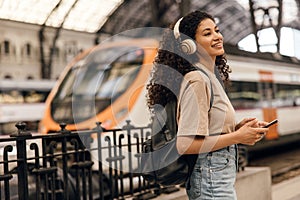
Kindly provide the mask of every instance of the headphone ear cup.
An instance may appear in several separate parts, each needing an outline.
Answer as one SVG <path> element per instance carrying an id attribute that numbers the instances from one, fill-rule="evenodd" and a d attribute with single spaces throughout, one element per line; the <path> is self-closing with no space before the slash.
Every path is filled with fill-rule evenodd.
<path id="1" fill-rule="evenodd" d="M 184 53 L 188 54 L 192 54 L 196 52 L 197 48 L 196 43 L 191 39 L 185 39 L 187 40 L 183 40 L 181 43 L 181 48 Z"/>

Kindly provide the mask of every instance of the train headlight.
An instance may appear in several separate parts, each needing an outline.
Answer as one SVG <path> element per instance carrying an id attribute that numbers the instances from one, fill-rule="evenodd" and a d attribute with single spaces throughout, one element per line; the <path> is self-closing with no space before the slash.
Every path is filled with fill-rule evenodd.
<path id="1" fill-rule="evenodd" d="M 106 120 L 102 122 L 101 125 L 103 128 L 107 129 L 111 128 L 112 120 Z"/>

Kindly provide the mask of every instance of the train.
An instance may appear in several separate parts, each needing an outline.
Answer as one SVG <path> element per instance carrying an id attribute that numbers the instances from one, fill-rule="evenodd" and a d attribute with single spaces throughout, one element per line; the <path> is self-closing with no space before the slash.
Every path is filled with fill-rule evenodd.
<path id="1" fill-rule="evenodd" d="M 38 124 L 43 115 L 44 111 L 45 101 L 50 91 L 55 83 L 55 80 L 45 80 L 47 79 L 39 80 L 34 79 L 24 80 L 17 80 L 7 79 L 5 80 L 0 80 L 0 135 L 6 135 L 10 134 L 15 131 L 15 124 L 20 121 L 26 122 L 28 129 L 32 130 L 37 131 Z"/>
<path id="2" fill-rule="evenodd" d="M 91 129 L 95 127 L 95 122 L 100 122 L 105 129 L 120 128 L 129 121 L 135 126 L 145 126 L 150 123 L 151 118 L 146 102 L 146 86 L 150 76 L 159 43 L 156 39 L 140 38 L 106 42 L 102 43 L 83 52 L 74 58 L 64 70 L 48 97 L 46 101 L 45 113 L 39 125 L 39 131 L 44 134 L 54 132 L 60 129 L 59 123 L 67 123 L 67 130 L 78 130 Z M 226 91 L 236 111 L 236 122 L 246 117 L 254 117 L 268 122 L 278 118 L 278 124 L 272 127 L 262 141 L 255 145 L 257 149 L 278 144 L 282 142 L 295 141 L 295 138 L 299 139 L 300 127 L 300 62 L 296 59 L 270 53 L 254 53 L 246 52 L 230 46 L 225 46 L 228 63 L 232 70 L 229 86 Z"/>

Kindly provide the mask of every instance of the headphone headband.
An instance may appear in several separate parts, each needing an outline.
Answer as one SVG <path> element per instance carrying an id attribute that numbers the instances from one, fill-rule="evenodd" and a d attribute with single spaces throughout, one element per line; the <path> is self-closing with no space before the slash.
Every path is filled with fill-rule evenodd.
<path id="1" fill-rule="evenodd" d="M 180 23 L 183 18 L 182 16 L 175 24 L 173 31 L 174 33 L 175 38 L 178 39 L 180 37 L 180 33 L 179 29 Z"/>

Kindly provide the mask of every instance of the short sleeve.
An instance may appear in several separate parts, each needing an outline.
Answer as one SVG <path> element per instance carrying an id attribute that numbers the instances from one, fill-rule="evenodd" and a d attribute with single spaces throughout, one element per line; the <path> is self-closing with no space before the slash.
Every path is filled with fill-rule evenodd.
<path id="1" fill-rule="evenodd" d="M 178 100 L 178 109 L 177 113 L 178 127 L 178 131 L 177 135 L 182 135 L 191 136 L 198 135 L 205 136 L 209 135 L 209 120 L 210 98 L 210 87 L 207 80 L 204 80 L 204 77 L 199 72 L 195 71 L 196 72 L 191 72 L 186 75 L 182 84 L 180 94 Z"/>

